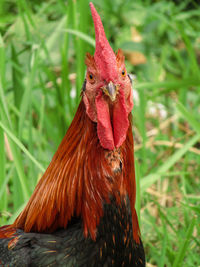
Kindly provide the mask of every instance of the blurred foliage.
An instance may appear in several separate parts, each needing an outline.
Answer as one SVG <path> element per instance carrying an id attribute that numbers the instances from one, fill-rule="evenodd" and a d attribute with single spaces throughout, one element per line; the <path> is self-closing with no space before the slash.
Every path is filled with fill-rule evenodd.
<path id="1" fill-rule="evenodd" d="M 140 220 L 142 236 L 149 266 L 199 266 L 200 243 L 198 239 L 200 218 L 199 214 L 200 194 L 199 178 L 200 168 L 200 125 L 199 121 L 200 105 L 200 25 L 199 21 L 200 11 L 198 1 L 188 1 L 118 0 L 112 1 L 104 0 L 102 1 L 93 1 L 102 19 L 106 34 L 114 50 L 122 48 L 126 56 L 128 72 L 133 73 L 134 101 L 134 125 L 137 190 L 137 209 Z M 0 224 L 11 223 L 22 209 L 51 158 L 72 120 L 79 102 L 81 89 L 85 74 L 84 58 L 86 52 L 94 53 L 94 28 L 87 0 L 72 1 L 56 0 L 36 1 L 16 0 L 0 0 L 0 177 Z"/>

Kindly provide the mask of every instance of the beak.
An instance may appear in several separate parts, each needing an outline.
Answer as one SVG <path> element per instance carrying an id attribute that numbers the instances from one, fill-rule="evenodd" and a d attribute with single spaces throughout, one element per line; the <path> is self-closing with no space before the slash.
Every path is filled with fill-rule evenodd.
<path id="1" fill-rule="evenodd" d="M 114 85 L 112 81 L 110 81 L 107 86 L 102 88 L 104 93 L 109 96 L 112 102 L 115 101 L 117 93 L 118 93 L 118 86 Z"/>

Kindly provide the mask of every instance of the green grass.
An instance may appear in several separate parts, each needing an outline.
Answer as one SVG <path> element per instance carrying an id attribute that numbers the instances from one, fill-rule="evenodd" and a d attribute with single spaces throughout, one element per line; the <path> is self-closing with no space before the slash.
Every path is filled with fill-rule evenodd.
<path id="1" fill-rule="evenodd" d="M 136 205 L 139 217 L 148 266 L 200 266 L 200 244 L 199 240 L 200 232 L 200 188 L 199 184 L 200 172 L 200 43 L 199 35 L 200 31 L 200 7 L 193 1 L 185 0 L 176 5 L 173 1 L 129 0 L 115 0 L 113 5 L 110 1 L 93 1 L 101 16 L 107 36 L 114 50 L 121 48 L 125 51 L 127 58 L 126 65 L 129 72 L 135 75 L 133 85 L 138 97 L 134 98 L 134 126 L 136 170 L 138 192 Z M 87 0 L 74 1 L 52 0 L 46 1 L 2 0 L 0 4 L 0 199 L 0 225 L 12 222 L 23 208 L 38 180 L 48 165 L 57 147 L 70 124 L 80 100 L 80 93 L 85 73 L 84 57 L 86 52 L 94 53 L 94 29 Z M 134 65 L 129 58 L 139 51 L 146 58 L 146 63 Z M 142 40 L 137 43 L 133 41 L 133 26 Z"/>

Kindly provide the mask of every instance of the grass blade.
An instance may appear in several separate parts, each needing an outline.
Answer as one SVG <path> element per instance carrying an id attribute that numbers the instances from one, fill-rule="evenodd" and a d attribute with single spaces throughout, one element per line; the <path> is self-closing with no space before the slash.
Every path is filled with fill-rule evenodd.
<path id="1" fill-rule="evenodd" d="M 39 169 L 40 171 L 44 172 L 45 170 L 41 164 L 36 160 L 26 148 L 15 135 L 13 135 L 11 131 L 0 121 L 0 126 L 6 133 L 9 137 L 29 158 Z"/>
<path id="2" fill-rule="evenodd" d="M 199 135 L 200 133 L 200 122 L 196 120 L 194 115 L 191 113 L 192 111 L 189 112 L 179 101 L 176 106 L 180 114 L 193 128 Z"/>
<path id="3" fill-rule="evenodd" d="M 69 29 L 65 29 L 67 30 L 63 30 L 78 37 L 86 42 L 92 46 L 95 47 L 95 40 L 93 38 L 86 34 L 77 30 Z"/>
<path id="4" fill-rule="evenodd" d="M 146 176 L 141 180 L 141 191 L 143 192 L 154 183 L 166 172 L 187 152 L 189 148 L 193 146 L 200 138 L 200 134 L 198 134 L 194 136 L 185 144 L 185 146 L 180 149 L 173 154 L 162 166 L 158 168 L 156 173 L 153 173 Z"/>
<path id="5" fill-rule="evenodd" d="M 27 86 L 25 87 L 25 91 L 22 98 L 20 109 L 20 116 L 18 130 L 19 128 L 19 137 L 21 136 L 24 122 L 25 121 L 25 117 L 28 111 L 30 100 L 31 102 L 31 93 L 32 87 L 34 83 L 34 80 L 35 78 L 38 65 L 39 55 L 38 51 L 37 50 L 33 52 L 32 59 L 32 68 L 30 74 L 29 72 L 29 77 Z"/>
<path id="6" fill-rule="evenodd" d="M 186 233 L 185 238 L 182 242 L 182 244 L 173 264 L 172 267 L 176 267 L 183 266 L 183 260 L 186 254 L 187 249 L 189 245 L 189 242 L 191 238 L 195 224 L 196 220 L 195 217 L 193 217 L 191 222 Z"/>

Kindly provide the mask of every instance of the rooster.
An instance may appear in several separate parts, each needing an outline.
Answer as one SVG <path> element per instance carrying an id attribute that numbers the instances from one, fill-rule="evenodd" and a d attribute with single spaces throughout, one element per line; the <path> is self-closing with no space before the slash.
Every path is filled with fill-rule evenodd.
<path id="1" fill-rule="evenodd" d="M 125 266 L 145 266 L 145 256 L 141 238 L 135 206 L 136 192 L 133 147 L 132 122 L 131 111 L 133 107 L 133 100 L 131 80 L 126 70 L 123 52 L 119 49 L 116 55 L 107 41 L 101 19 L 91 2 L 90 6 L 95 28 L 96 44 L 94 56 L 87 54 L 85 62 L 87 67 L 86 77 L 82 88 L 81 101 L 74 118 L 67 132 L 52 159 L 51 163 L 38 183 L 27 205 L 12 225 L 7 225 L 0 228 L 0 266 L 18 267 L 31 266 L 73 266 L 77 267 L 82 266 Z"/>

